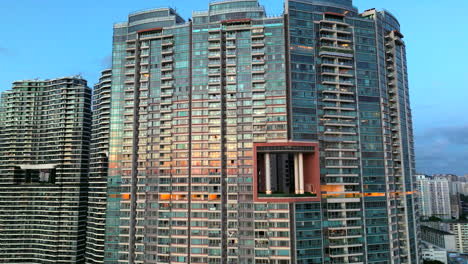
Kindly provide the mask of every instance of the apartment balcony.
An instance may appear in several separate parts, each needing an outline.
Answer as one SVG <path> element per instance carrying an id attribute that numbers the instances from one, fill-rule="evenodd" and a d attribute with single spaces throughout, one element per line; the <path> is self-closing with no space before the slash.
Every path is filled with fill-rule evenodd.
<path id="1" fill-rule="evenodd" d="M 161 63 L 169 63 L 173 61 L 173 57 L 171 56 L 163 56 L 162 60 L 161 58 Z"/>
<path id="2" fill-rule="evenodd" d="M 348 26 L 348 24 L 341 20 L 335 19 L 327 18 L 327 20 L 325 20 L 323 19 L 318 22 L 320 23 L 322 28 L 323 28 L 325 24 L 325 27 L 330 27 L 330 25 L 337 25 Z"/>
<path id="3" fill-rule="evenodd" d="M 358 134 L 356 132 L 342 131 L 337 131 L 329 130 L 331 131 L 326 131 L 322 133 L 325 135 L 343 135 L 354 136 Z"/>
<path id="4" fill-rule="evenodd" d="M 251 38 L 254 39 L 263 39 L 264 37 L 264 32 L 262 31 L 260 32 L 252 32 Z"/>
<path id="5" fill-rule="evenodd" d="M 344 86 L 354 86 L 354 82 L 352 81 L 339 80 L 339 85 Z"/>
<path id="6" fill-rule="evenodd" d="M 163 49 L 162 52 L 163 55 L 169 55 L 173 54 L 174 51 L 173 48 L 165 48 L 167 49 Z"/>
<path id="7" fill-rule="evenodd" d="M 208 38 L 208 41 L 211 42 L 220 42 L 221 40 L 221 34 L 210 34 Z"/>
<path id="8" fill-rule="evenodd" d="M 347 70 L 340 70 L 338 73 L 339 76 L 348 78 L 352 78 L 355 76 L 352 74 L 353 73 Z"/>
<path id="9" fill-rule="evenodd" d="M 161 99 L 162 98 L 172 97 L 173 93 L 171 92 L 161 92 L 160 95 Z"/>
<path id="10" fill-rule="evenodd" d="M 134 84 L 135 82 L 134 78 L 129 78 L 131 79 L 125 79 L 125 82 L 123 83 L 128 84 Z"/>
<path id="11" fill-rule="evenodd" d="M 323 76 L 338 76 L 338 71 L 332 70 L 328 70 L 326 71 L 322 70 L 322 72 L 320 74 Z"/>
<path id="12" fill-rule="evenodd" d="M 221 52 L 209 52 L 208 57 L 210 59 L 220 59 L 221 57 Z"/>
<path id="13" fill-rule="evenodd" d="M 334 33 L 336 30 L 332 25 L 324 24 L 322 26 L 321 24 L 320 30 L 321 34 L 323 32 L 331 33 Z"/>
<path id="14" fill-rule="evenodd" d="M 169 106 L 165 106 L 167 107 L 161 107 L 160 110 L 161 113 L 170 113 L 172 112 L 172 108 Z M 163 124 L 165 125 L 161 124 L 160 127 L 163 128 L 169 128 L 173 126 L 169 123 L 167 124 Z"/>
<path id="15" fill-rule="evenodd" d="M 263 94 L 261 95 L 260 95 L 252 97 L 252 100 L 259 101 L 257 100 L 263 101 L 267 100 L 266 99 L 265 95 Z"/>
<path id="16" fill-rule="evenodd" d="M 334 98 L 324 97 L 326 98 L 322 98 L 322 102 L 329 102 L 346 103 L 355 103 L 355 100 L 350 99 L 338 98 Z"/>
<path id="17" fill-rule="evenodd" d="M 163 89 L 172 89 L 174 87 L 174 83 L 171 81 L 167 82 L 162 82 L 160 88 Z"/>
<path id="18" fill-rule="evenodd" d="M 167 99 L 163 100 L 161 100 L 160 104 L 163 105 L 172 105 L 173 102 L 171 101 L 173 100 Z"/>
<path id="19" fill-rule="evenodd" d="M 210 69 L 208 73 L 209 76 L 216 76 L 216 77 L 221 75 L 221 73 L 222 73 L 220 69 Z"/>
<path id="20" fill-rule="evenodd" d="M 226 66 L 235 66 L 237 65 L 237 61 L 234 59 L 227 59 L 226 62 Z"/>
<path id="21" fill-rule="evenodd" d="M 209 50 L 220 50 L 221 48 L 221 44 L 219 43 L 215 44 L 210 44 L 208 47 Z"/>
<path id="22" fill-rule="evenodd" d="M 322 80 L 322 84 L 327 85 L 337 85 L 339 84 L 338 79 L 337 81 L 334 77 L 333 79 L 331 78 L 323 78 Z"/>
<path id="23" fill-rule="evenodd" d="M 226 43 L 226 47 L 225 45 L 227 51 L 233 50 L 237 49 L 237 47 L 235 43 Z"/>
<path id="24" fill-rule="evenodd" d="M 394 48 L 395 45 L 394 44 L 392 41 L 387 42 L 385 43 L 385 47 L 390 49 Z"/>
<path id="25" fill-rule="evenodd" d="M 335 41 L 337 38 L 336 34 L 334 34 L 334 32 L 333 27 L 331 27 L 331 32 L 333 32 L 333 33 L 321 33 L 320 36 L 320 40 L 333 41 Z"/>
<path id="26" fill-rule="evenodd" d="M 222 67 L 221 66 L 221 61 L 219 60 L 215 60 L 217 61 L 209 61 L 208 66 L 210 68 Z"/>
<path id="27" fill-rule="evenodd" d="M 338 44 L 331 43 L 321 42 L 321 48 L 336 49 L 341 51 L 343 50 L 347 51 L 352 50 L 352 46 L 349 44 L 348 43 Z"/>
<path id="28" fill-rule="evenodd" d="M 172 46 L 174 45 L 174 41 L 172 40 L 163 40 L 162 45 L 162 47 Z"/>
<path id="29" fill-rule="evenodd" d="M 265 83 L 266 81 L 264 77 L 260 78 L 256 77 L 258 78 L 252 78 L 252 83 Z"/>
<path id="30" fill-rule="evenodd" d="M 322 35 L 320 36 L 320 40 L 327 41 L 333 41 L 340 42 L 348 44 L 352 43 L 352 39 L 351 37 L 341 36 L 337 36 L 326 34 L 328 35 Z"/>
<path id="31" fill-rule="evenodd" d="M 265 45 L 264 41 L 262 40 L 253 40 L 251 44 L 252 48 L 264 47 Z"/>
<path id="32" fill-rule="evenodd" d="M 326 61 L 328 62 L 322 62 L 321 66 L 336 67 L 350 69 L 352 69 L 354 65 L 352 63 L 336 62 Z"/>
<path id="33" fill-rule="evenodd" d="M 264 74 L 265 72 L 265 68 L 263 67 L 254 67 L 252 70 L 252 74 Z"/>
<path id="34" fill-rule="evenodd" d="M 173 71 L 173 69 L 172 65 L 168 65 L 170 66 L 162 66 L 161 68 L 161 72 L 166 72 Z"/>
<path id="35" fill-rule="evenodd" d="M 236 50 L 230 49 L 231 50 L 227 50 L 226 53 L 225 52 L 227 58 L 233 58 L 237 56 Z"/>
<path id="36" fill-rule="evenodd" d="M 161 80 L 171 80 L 175 77 L 171 74 L 165 74 L 161 75 Z"/>
<path id="37" fill-rule="evenodd" d="M 326 94 L 326 93 L 333 94 L 339 94 L 350 95 L 354 95 L 354 93 L 351 89 L 345 88 L 327 88 L 321 91 L 323 92 L 321 93 Z"/>
<path id="38" fill-rule="evenodd" d="M 253 58 L 252 60 L 252 64 L 255 65 L 264 65 L 265 63 L 265 62 L 264 58 Z"/>
<path id="39" fill-rule="evenodd" d="M 264 49 L 260 49 L 257 48 L 253 49 L 252 50 L 252 56 L 255 56 L 264 55 L 265 53 Z"/>
<path id="40" fill-rule="evenodd" d="M 208 91 L 209 94 L 219 94 L 221 93 L 221 89 L 219 85 L 217 86 L 211 86 Z"/>

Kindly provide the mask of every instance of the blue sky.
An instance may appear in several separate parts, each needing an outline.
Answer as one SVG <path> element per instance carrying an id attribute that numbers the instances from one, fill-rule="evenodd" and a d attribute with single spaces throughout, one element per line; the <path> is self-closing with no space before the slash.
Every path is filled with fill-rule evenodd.
<path id="1" fill-rule="evenodd" d="M 468 23 L 466 19 L 468 7 L 468 0 L 451 0 L 447 1 L 433 0 L 419 1 L 397 0 L 354 0 L 354 5 L 358 6 L 360 11 L 370 8 L 385 8 L 397 16 L 401 24 L 407 46 L 410 89 L 415 133 L 417 168 L 420 173 L 453 173 L 461 175 L 468 173 Z M 191 10 L 206 10 L 209 0 L 83 0 L 75 1 L 53 0 L 2 0 L 0 8 L 0 91 L 9 89 L 13 81 L 22 79 L 45 78 L 82 74 L 91 85 L 95 83 L 101 70 L 109 66 L 112 40 L 112 23 L 125 21 L 129 12 L 151 8 L 168 6 L 175 7 L 184 18 L 191 18 Z M 269 14 L 282 14 L 283 0 L 260 0 L 266 7 Z"/>

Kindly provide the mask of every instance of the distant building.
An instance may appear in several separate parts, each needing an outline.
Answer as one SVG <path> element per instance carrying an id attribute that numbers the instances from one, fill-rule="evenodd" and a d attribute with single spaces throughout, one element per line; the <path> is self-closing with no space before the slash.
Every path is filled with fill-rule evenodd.
<path id="1" fill-rule="evenodd" d="M 448 264 L 448 258 L 447 254 L 448 254 L 447 250 L 428 244 L 422 242 L 423 246 L 422 251 L 422 256 L 424 260 L 432 260 L 439 261 L 445 264 Z"/>
<path id="2" fill-rule="evenodd" d="M 456 181 L 458 181 L 459 177 L 457 175 L 451 174 L 435 174 L 433 175 L 434 179 L 446 179 L 451 182 Z"/>
<path id="3" fill-rule="evenodd" d="M 457 252 L 462 253 L 468 253 L 468 222 L 456 221 L 458 222 L 453 221 L 455 222 L 451 222 L 447 223 L 448 227 L 448 230 L 455 235 L 456 246 L 457 248 Z"/>
<path id="4" fill-rule="evenodd" d="M 448 264 L 467 264 L 468 262 L 468 255 L 466 254 L 452 253 L 448 253 Z"/>
<path id="5" fill-rule="evenodd" d="M 439 230 L 446 233 L 450 233 L 454 235 L 455 243 L 455 252 L 462 253 L 468 253 L 468 221 L 452 220 L 445 220 L 437 222 L 436 221 L 426 222 L 421 222 L 421 228 L 422 232 L 427 231 L 426 227 L 429 228 Z"/>
<path id="6" fill-rule="evenodd" d="M 434 246 L 445 249 L 450 252 L 456 252 L 457 248 L 456 249 L 455 235 L 449 232 L 431 227 L 423 225 L 421 227 L 421 237 L 422 241 L 428 244 L 434 245 Z"/>
<path id="7" fill-rule="evenodd" d="M 452 219 L 452 210 L 450 188 L 450 183 L 448 179 L 444 178 L 433 178 L 421 175 L 418 175 L 417 182 L 419 193 L 419 201 L 421 216 L 425 217 L 429 217 L 433 216 L 438 217 L 442 219 Z"/>
<path id="8" fill-rule="evenodd" d="M 66 77 L 49 80 L 30 80 L 18 81 L 13 84 L 13 89 L 3 92 L 0 105 L 0 263 L 38 263 L 45 264 L 60 263 L 75 264 L 84 263 L 86 227 L 87 184 L 91 119 L 91 90 L 84 79 L 77 77 Z"/>
<path id="9" fill-rule="evenodd" d="M 458 181 L 456 182 L 452 182 L 452 189 L 453 189 L 455 193 L 462 194 L 466 196 L 468 196 L 468 182 Z"/>

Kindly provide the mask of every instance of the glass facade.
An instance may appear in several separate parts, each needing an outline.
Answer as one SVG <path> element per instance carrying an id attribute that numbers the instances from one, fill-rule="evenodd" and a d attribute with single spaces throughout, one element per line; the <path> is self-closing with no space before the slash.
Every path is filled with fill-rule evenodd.
<path id="1" fill-rule="evenodd" d="M 193 21 L 185 22 L 171 9 L 157 9 L 131 14 L 127 22 L 114 25 L 111 122 L 109 174 L 107 196 L 105 263 L 358 263 L 419 263 L 417 221 L 413 192 L 414 159 L 404 45 L 397 21 L 386 11 L 367 10 L 360 15 L 350 0 L 313 1 L 309 0 L 288 0 L 282 17 L 267 17 L 263 7 L 255 0 L 230 0 L 210 3 L 207 11 L 193 12 Z"/>
<path id="2" fill-rule="evenodd" d="M 102 263 L 104 256 L 105 224 L 106 201 L 107 193 L 108 160 L 110 117 L 112 69 L 103 70 L 99 81 L 94 87 L 93 94 L 93 111 L 90 152 L 90 169 L 89 173 L 88 210 L 86 244 L 86 254 L 85 252 L 86 263 Z"/>

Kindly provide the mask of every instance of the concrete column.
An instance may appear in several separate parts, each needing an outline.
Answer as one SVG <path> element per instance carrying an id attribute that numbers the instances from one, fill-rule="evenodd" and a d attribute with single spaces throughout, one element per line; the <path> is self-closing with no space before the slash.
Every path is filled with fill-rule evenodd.
<path id="1" fill-rule="evenodd" d="M 298 154 L 299 158 L 299 192 L 300 194 L 304 194 L 304 170 L 303 157 L 303 153 L 300 153 Z"/>
<path id="2" fill-rule="evenodd" d="M 294 175 L 295 189 L 295 193 L 298 194 L 299 194 L 300 187 L 299 184 L 299 163 L 298 154 L 294 154 Z"/>
<path id="3" fill-rule="evenodd" d="M 271 181 L 271 170 L 270 159 L 270 155 L 271 154 L 267 153 L 265 155 L 265 174 L 266 190 L 266 194 L 272 194 Z"/>

